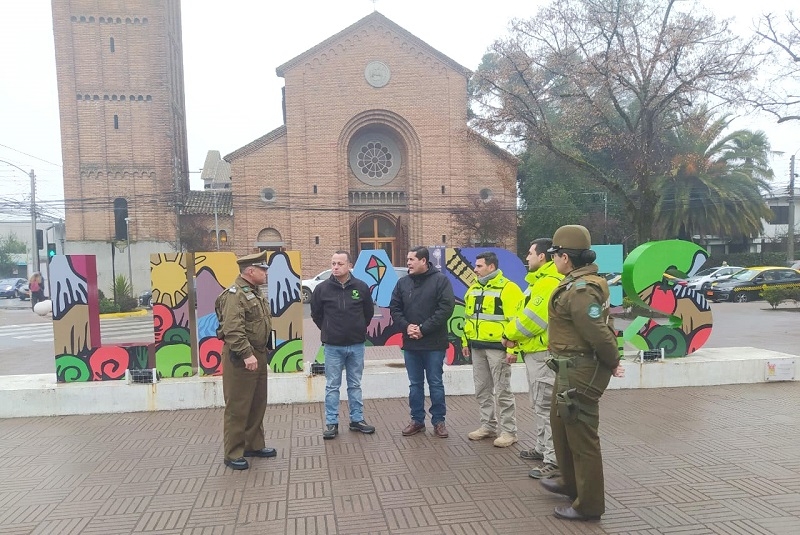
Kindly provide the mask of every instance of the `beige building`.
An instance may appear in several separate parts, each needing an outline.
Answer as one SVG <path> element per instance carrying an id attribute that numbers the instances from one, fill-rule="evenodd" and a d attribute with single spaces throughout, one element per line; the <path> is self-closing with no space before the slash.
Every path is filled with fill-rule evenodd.
<path id="1" fill-rule="evenodd" d="M 409 246 L 460 245 L 459 226 L 453 210 L 467 208 L 475 197 L 500 201 L 504 210 L 515 210 L 517 159 L 471 131 L 467 124 L 468 102 L 467 82 L 471 72 L 380 14 L 375 12 L 277 68 L 277 75 L 285 79 L 284 100 L 285 124 L 224 157 L 231 165 L 231 185 L 234 220 L 232 236 L 227 237 L 236 251 L 282 248 L 301 251 L 304 277 L 328 267 L 331 251 L 342 247 L 356 254 L 363 249 L 385 249 L 395 265 L 404 265 Z M 516 228 L 511 228 L 497 245 L 516 251 Z"/>
<path id="2" fill-rule="evenodd" d="M 111 286 L 111 273 L 128 275 L 130 262 L 135 291 L 149 287 L 149 253 L 175 250 L 179 245 L 179 212 L 188 192 L 188 164 L 185 115 L 180 2 L 175 0 L 53 0 L 52 5 L 63 159 L 67 251 L 72 254 L 97 254 L 100 287 L 106 293 Z"/>

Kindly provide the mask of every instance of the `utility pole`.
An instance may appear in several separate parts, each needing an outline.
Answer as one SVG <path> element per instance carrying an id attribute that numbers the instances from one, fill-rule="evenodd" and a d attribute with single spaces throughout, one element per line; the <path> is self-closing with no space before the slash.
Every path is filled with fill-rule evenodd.
<path id="1" fill-rule="evenodd" d="M 218 215 L 217 196 L 217 192 L 215 186 L 215 182 L 216 176 L 213 176 L 211 183 L 211 187 L 213 195 L 214 216 L 215 226 L 215 231 L 216 249 L 218 252 L 220 248 L 219 243 L 219 234 Z"/>
<path id="2" fill-rule="evenodd" d="M 795 219 L 795 205 L 794 194 L 795 172 L 795 153 L 790 158 L 790 175 L 788 193 L 789 204 L 788 211 L 788 222 L 787 245 L 787 259 L 791 264 L 794 260 L 794 241 L 795 235 L 794 231 Z"/>
<path id="3" fill-rule="evenodd" d="M 34 272 L 39 271 L 40 267 L 38 243 L 36 239 L 37 235 L 36 209 L 35 192 L 35 174 L 32 168 L 29 174 L 30 178 L 31 198 L 31 205 L 30 209 L 31 213 L 32 239 L 32 258 L 33 270 Z"/>
<path id="4" fill-rule="evenodd" d="M 135 296 L 134 288 L 133 287 L 132 270 L 131 253 L 132 243 L 129 226 L 130 218 L 126 217 L 125 219 L 126 229 L 127 248 L 128 258 L 129 278 L 129 282 L 131 290 L 131 297 Z"/>

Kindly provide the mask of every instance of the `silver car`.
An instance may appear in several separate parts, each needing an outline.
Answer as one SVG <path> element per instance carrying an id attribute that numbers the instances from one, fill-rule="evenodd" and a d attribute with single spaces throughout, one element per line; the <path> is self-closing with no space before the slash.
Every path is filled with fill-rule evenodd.
<path id="1" fill-rule="evenodd" d="M 735 273 L 743 269 L 742 267 L 732 266 L 719 266 L 717 267 L 709 268 L 702 270 L 687 280 L 687 286 L 697 291 L 706 291 L 710 286 L 712 282 L 726 279 Z"/>

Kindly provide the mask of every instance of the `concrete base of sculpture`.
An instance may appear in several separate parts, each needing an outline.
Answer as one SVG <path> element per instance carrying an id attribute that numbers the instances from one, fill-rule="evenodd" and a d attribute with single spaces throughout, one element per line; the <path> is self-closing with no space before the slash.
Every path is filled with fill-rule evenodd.
<path id="1" fill-rule="evenodd" d="M 0 376 L 0 418 L 23 417 L 211 408 L 224 406 L 221 377 L 206 376 L 163 380 L 155 384 L 128 384 L 124 381 L 56 383 L 54 374 Z M 797 380 L 795 369 L 796 356 L 773 351 L 744 347 L 745 348 L 702 349 L 689 357 L 642 363 L 625 360 L 625 378 L 613 378 L 609 388 L 620 389 L 676 387 L 767 382 L 773 380 Z M 371 361 L 367 360 L 362 381 L 364 398 L 402 398 L 408 395 L 408 381 L 402 361 Z M 321 402 L 324 398 L 325 376 L 298 374 L 270 374 L 269 379 L 269 404 Z M 475 393 L 471 366 L 445 367 L 444 379 L 447 395 L 470 395 Z M 522 393 L 528 390 L 524 364 L 515 364 L 512 373 L 512 391 Z M 346 388 L 342 387 L 342 399 L 346 399 Z"/>

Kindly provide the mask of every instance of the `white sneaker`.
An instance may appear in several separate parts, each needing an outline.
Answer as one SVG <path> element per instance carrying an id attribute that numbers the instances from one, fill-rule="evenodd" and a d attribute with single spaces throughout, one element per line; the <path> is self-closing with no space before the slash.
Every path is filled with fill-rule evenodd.
<path id="1" fill-rule="evenodd" d="M 511 434 L 507 432 L 502 432 L 501 434 L 493 443 L 494 446 L 503 448 L 508 447 L 519 441 L 516 436 Z"/>
<path id="2" fill-rule="evenodd" d="M 478 429 L 469 433 L 468 436 L 469 439 L 474 441 L 481 440 L 486 438 L 497 437 L 496 433 L 482 427 Z"/>

